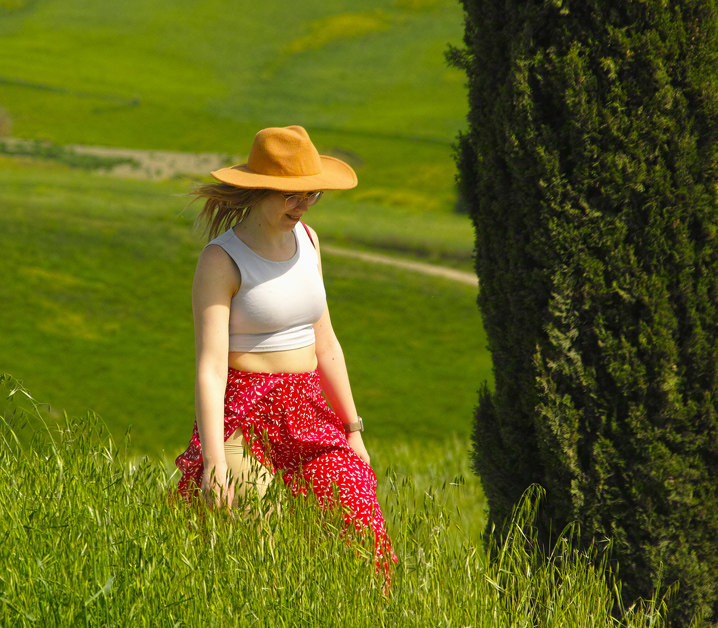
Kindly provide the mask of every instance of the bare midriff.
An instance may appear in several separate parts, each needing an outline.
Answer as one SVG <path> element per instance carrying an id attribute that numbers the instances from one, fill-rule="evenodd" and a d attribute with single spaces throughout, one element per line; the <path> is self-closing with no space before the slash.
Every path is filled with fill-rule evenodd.
<path id="1" fill-rule="evenodd" d="M 305 347 L 290 350 L 254 353 L 244 352 L 228 352 L 228 366 L 239 371 L 263 373 L 303 373 L 315 370 L 318 364 L 314 344 Z"/>

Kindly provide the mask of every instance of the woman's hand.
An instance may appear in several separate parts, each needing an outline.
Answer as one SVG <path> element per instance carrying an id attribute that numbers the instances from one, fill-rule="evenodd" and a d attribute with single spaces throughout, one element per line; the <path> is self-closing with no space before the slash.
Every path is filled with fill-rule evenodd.
<path id="1" fill-rule="evenodd" d="M 347 442 L 357 455 L 368 465 L 370 464 L 370 457 L 364 445 L 360 431 L 347 433 Z"/>
<path id="2" fill-rule="evenodd" d="M 219 508 L 225 507 L 229 513 L 234 497 L 234 482 L 230 483 L 227 474 L 228 468 L 226 463 L 218 463 L 212 466 L 209 465 L 205 466 L 203 474 L 201 488 L 203 496 L 206 502 Z M 213 490 L 215 494 L 213 498 L 212 494 Z"/>

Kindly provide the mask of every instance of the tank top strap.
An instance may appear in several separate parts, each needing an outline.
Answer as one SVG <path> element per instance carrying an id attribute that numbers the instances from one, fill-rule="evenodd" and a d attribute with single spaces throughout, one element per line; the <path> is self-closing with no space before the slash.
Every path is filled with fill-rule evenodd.
<path id="1" fill-rule="evenodd" d="M 310 235 L 307 225 L 301 222 L 294 228 L 295 235 L 297 239 L 297 244 L 300 250 L 300 255 L 310 258 L 314 263 L 318 265 L 319 260 L 315 244 Z"/>

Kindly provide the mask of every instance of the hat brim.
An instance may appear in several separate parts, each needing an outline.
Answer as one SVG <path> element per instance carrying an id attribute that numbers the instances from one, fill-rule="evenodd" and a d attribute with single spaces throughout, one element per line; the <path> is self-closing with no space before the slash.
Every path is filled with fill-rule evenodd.
<path id="1" fill-rule="evenodd" d="M 357 184 L 357 176 L 353 169 L 345 162 L 336 158 L 327 156 L 320 156 L 322 170 L 321 174 L 302 176 L 276 176 L 259 174 L 249 169 L 246 163 L 225 168 L 211 172 L 212 176 L 222 182 L 239 187 L 251 189 L 267 189 L 281 191 L 293 191 L 338 190 L 354 188 Z"/>

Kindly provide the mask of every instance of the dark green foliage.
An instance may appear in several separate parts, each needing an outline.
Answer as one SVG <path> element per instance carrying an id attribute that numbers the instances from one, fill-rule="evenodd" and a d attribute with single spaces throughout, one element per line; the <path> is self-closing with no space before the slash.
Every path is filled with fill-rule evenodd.
<path id="1" fill-rule="evenodd" d="M 627 601 L 650 594 L 661 574 L 665 586 L 680 581 L 673 608 L 675 625 L 687 625 L 695 612 L 718 622 L 718 310 L 718 189 L 718 7 L 716 1 L 606 0 L 553 1 L 463 0 L 466 15 L 465 50 L 452 50 L 448 57 L 467 72 L 470 98 L 469 131 L 458 139 L 460 185 L 476 229 L 476 268 L 481 287 L 479 303 L 495 368 L 495 390 L 481 389 L 474 434 L 475 467 L 485 486 L 492 522 L 501 523 L 527 486 L 535 482 L 547 488 L 543 538 L 570 521 L 579 521 L 585 540 L 612 538 Z"/>

